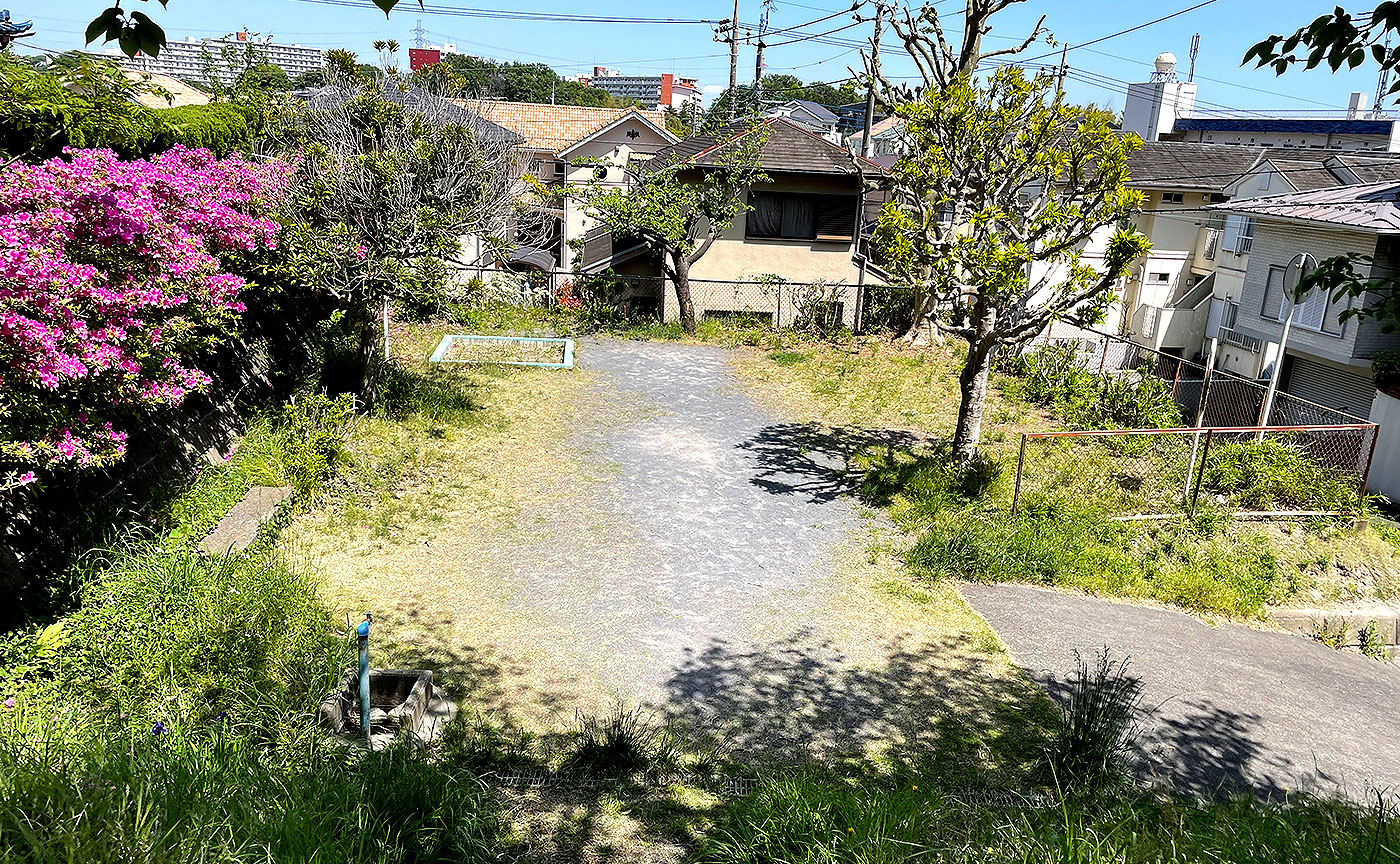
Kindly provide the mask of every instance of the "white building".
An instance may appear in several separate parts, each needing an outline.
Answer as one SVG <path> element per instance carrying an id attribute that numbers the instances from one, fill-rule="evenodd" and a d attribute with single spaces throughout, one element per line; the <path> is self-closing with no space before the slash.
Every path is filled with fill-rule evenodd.
<path id="1" fill-rule="evenodd" d="M 124 68 L 147 73 L 166 75 L 180 79 L 204 81 L 207 74 L 222 84 L 232 84 L 244 68 L 265 63 L 277 66 L 293 78 L 324 67 L 324 51 L 295 44 L 285 45 L 253 40 L 244 32 L 237 32 L 231 38 L 197 39 L 188 36 L 182 41 L 170 41 L 155 58 L 140 54 L 130 59 L 114 49 L 99 56 L 116 62 Z M 237 55 L 232 65 L 224 61 L 225 48 Z"/>
<path id="2" fill-rule="evenodd" d="M 595 66 L 591 76 L 580 75 L 573 79 L 585 85 L 601 89 L 619 98 L 635 100 L 647 109 L 668 108 L 679 113 L 689 110 L 700 110 L 702 97 L 696 78 L 679 77 L 671 73 L 649 76 L 624 75 L 617 71 Z"/>
<path id="3" fill-rule="evenodd" d="M 1157 57 L 1154 63 L 1155 70 L 1147 83 L 1129 84 L 1121 128 L 1126 132 L 1135 132 L 1146 142 L 1152 142 L 1173 131 L 1178 118 L 1190 118 L 1194 112 L 1197 84 L 1177 80 L 1175 70 L 1177 59 L 1172 53 L 1164 52 Z"/>

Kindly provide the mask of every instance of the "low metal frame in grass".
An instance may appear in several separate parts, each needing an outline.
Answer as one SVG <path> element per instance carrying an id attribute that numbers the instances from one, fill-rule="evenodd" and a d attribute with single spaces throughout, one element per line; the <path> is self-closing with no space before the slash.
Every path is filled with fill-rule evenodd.
<path id="1" fill-rule="evenodd" d="M 450 334 L 443 337 L 430 359 L 430 363 L 455 363 L 485 365 L 503 365 L 548 368 L 574 368 L 574 339 L 553 337 L 533 337 L 491 336 L 468 334 Z M 558 346 L 561 359 L 556 362 L 534 360 L 510 359 L 509 348 L 512 344 L 520 348 L 542 348 L 547 345 Z M 497 348 L 499 357 L 483 359 L 456 359 L 449 356 L 457 345 L 473 345 Z"/>
<path id="2" fill-rule="evenodd" d="M 1151 511 L 1119 515 L 1113 518 L 1124 521 L 1164 519 L 1195 515 L 1207 462 L 1213 442 L 1261 442 L 1267 439 L 1281 439 L 1295 447 L 1318 468 L 1335 474 L 1339 479 L 1356 484 L 1358 502 L 1365 497 L 1380 427 L 1372 422 L 1346 424 L 1282 426 L 1206 427 L 1043 432 L 1022 434 L 1016 467 L 1011 514 L 1019 513 L 1028 462 L 1028 444 L 1034 441 L 1106 442 L 1127 437 L 1148 438 L 1144 451 L 1120 461 L 1128 470 L 1121 473 L 1141 483 L 1143 509 Z M 1355 513 L 1324 509 L 1250 510 L 1242 508 L 1235 514 L 1240 517 L 1269 519 L 1350 516 Z M 1179 502 L 1180 509 L 1169 512 L 1151 505 L 1150 500 Z M 1073 464 L 1082 468 L 1078 475 L 1091 476 L 1095 471 L 1084 459 Z"/>

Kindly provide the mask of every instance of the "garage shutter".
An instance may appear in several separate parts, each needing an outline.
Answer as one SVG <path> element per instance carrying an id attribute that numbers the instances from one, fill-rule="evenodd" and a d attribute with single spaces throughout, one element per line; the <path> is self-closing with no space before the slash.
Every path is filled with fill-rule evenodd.
<path id="1" fill-rule="evenodd" d="M 1363 418 L 1368 418 L 1375 390 L 1372 380 L 1368 376 L 1351 373 L 1301 357 L 1293 357 L 1288 384 L 1285 391 L 1301 398 Z"/>

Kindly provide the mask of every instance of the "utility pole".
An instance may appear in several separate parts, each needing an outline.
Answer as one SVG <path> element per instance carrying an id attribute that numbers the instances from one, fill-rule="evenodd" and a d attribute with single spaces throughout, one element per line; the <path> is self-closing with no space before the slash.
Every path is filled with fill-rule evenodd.
<path id="1" fill-rule="evenodd" d="M 1067 75 L 1067 56 L 1068 44 L 1066 43 L 1062 48 L 1062 54 L 1060 63 L 1057 74 L 1057 93 L 1062 97 L 1065 91 L 1065 83 Z"/>
<path id="2" fill-rule="evenodd" d="M 763 73 L 763 54 L 765 46 L 761 36 L 756 44 L 756 55 L 754 85 L 755 91 L 755 102 L 757 110 L 762 111 L 763 89 L 762 79 Z"/>
<path id="3" fill-rule="evenodd" d="M 729 65 L 729 95 L 728 118 L 731 123 L 735 120 L 735 109 L 737 82 L 739 7 L 739 0 L 734 0 L 734 6 L 733 15 L 730 22 L 729 33 L 730 52 Z"/>
<path id="4" fill-rule="evenodd" d="M 861 144 L 861 155 L 869 159 L 873 154 L 873 141 L 871 140 L 874 114 L 876 103 L 876 81 L 880 72 L 880 42 L 884 9 L 884 2 L 877 2 L 873 36 L 871 41 L 872 47 L 871 78 L 868 86 Z"/>
<path id="5" fill-rule="evenodd" d="M 754 93 L 755 111 L 762 114 L 763 90 L 762 78 L 763 74 L 763 55 L 766 44 L 762 41 L 768 25 L 769 11 L 772 2 L 764 2 L 764 10 L 759 21 L 758 39 L 756 46 L 756 52 L 754 86 Z"/>

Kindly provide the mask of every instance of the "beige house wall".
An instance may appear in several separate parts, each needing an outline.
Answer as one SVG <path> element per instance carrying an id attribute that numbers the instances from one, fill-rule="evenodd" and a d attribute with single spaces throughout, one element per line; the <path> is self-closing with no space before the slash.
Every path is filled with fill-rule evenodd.
<path id="1" fill-rule="evenodd" d="M 841 305 L 843 323 L 853 328 L 861 273 L 853 258 L 855 240 L 834 242 L 775 239 L 746 239 L 746 212 L 718 236 L 711 248 L 691 269 L 692 291 L 698 315 L 717 312 L 751 312 L 772 316 L 778 326 L 788 326 L 796 319 L 804 290 L 792 287 L 820 281 L 831 285 L 825 296 Z M 758 186 L 753 190 L 823 194 L 850 194 L 852 198 L 852 237 L 858 229 L 855 201 L 859 189 L 855 177 L 810 176 L 789 176 Z M 673 321 L 679 318 L 679 307 L 672 287 L 668 285 L 663 308 L 665 320 Z M 775 290 L 756 285 L 734 286 L 735 282 L 756 282 L 765 276 L 778 276 L 789 286 Z"/>
<path id="2" fill-rule="evenodd" d="M 650 126 L 634 117 L 567 151 L 569 163 L 564 180 L 579 185 L 597 182 L 607 188 L 621 188 L 627 185 L 625 166 L 633 154 L 653 154 L 672 143 Z M 575 254 L 568 244 L 570 240 L 580 239 L 598 223 L 589 217 L 576 199 L 566 197 L 564 204 L 563 234 L 560 268 L 566 271 L 572 271 Z M 595 170 L 606 165 L 606 176 L 600 180 L 595 178 Z M 636 138 L 629 137 L 630 132 L 638 133 Z M 580 160 L 588 164 L 571 164 Z"/>

